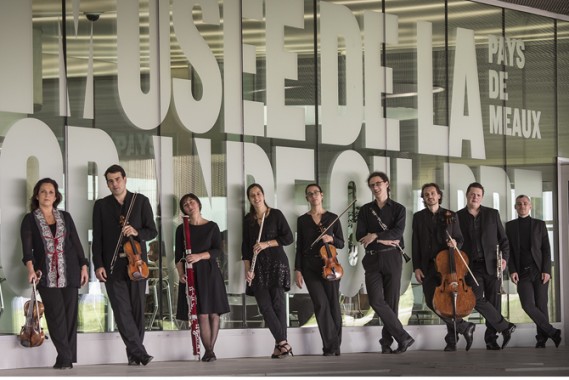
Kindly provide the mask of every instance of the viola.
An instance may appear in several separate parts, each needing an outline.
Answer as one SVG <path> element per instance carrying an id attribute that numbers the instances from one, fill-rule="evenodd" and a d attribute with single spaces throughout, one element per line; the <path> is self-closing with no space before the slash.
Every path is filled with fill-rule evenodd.
<path id="1" fill-rule="evenodd" d="M 142 251 L 140 243 L 133 238 L 132 236 L 128 236 L 125 240 L 123 244 L 123 251 L 127 256 L 129 264 L 128 265 L 128 274 L 130 279 L 134 281 L 142 280 L 148 278 L 149 274 L 149 269 L 147 264 L 142 258 Z M 122 214 L 120 218 L 121 227 L 128 224 Z"/>
<path id="2" fill-rule="evenodd" d="M 437 255 L 435 260 L 436 268 L 441 276 L 441 283 L 436 288 L 433 298 L 433 306 L 435 310 L 439 315 L 450 318 L 460 318 L 468 316 L 472 311 L 476 303 L 476 297 L 471 287 L 466 284 L 465 277 L 468 270 L 468 255 L 455 246 L 452 248 L 441 250 Z M 455 222 L 452 212 L 446 211 L 445 218 L 447 228 L 446 233 L 450 240 L 451 237 L 448 231 L 448 226 Z"/>
<path id="3" fill-rule="evenodd" d="M 19 336 L 21 345 L 25 347 L 36 347 L 41 345 L 46 338 L 45 334 L 41 325 L 41 321 L 44 311 L 44 306 L 42 302 L 37 300 L 36 295 L 36 286 L 34 280 L 31 299 L 24 304 L 24 314 L 26 318 L 25 324 L 21 328 Z"/>
<path id="4" fill-rule="evenodd" d="M 338 262 L 336 249 L 334 245 L 327 243 L 322 240 L 323 244 L 319 251 L 319 252 L 324 264 L 322 274 L 323 278 L 329 281 L 334 281 L 338 280 L 342 277 L 343 273 L 343 268 Z M 320 226 L 321 230 L 323 230 L 322 224 Z"/>

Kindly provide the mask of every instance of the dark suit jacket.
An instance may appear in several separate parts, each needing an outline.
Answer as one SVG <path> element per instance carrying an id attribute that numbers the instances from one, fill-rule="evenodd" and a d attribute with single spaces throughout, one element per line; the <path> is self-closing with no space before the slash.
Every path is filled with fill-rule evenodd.
<path id="1" fill-rule="evenodd" d="M 546 226 L 544 221 L 527 216 L 530 218 L 531 240 L 531 255 L 540 273 L 546 273 L 551 274 L 551 258 L 550 245 Z M 520 252 L 519 229 L 519 220 L 515 219 L 506 223 L 506 233 L 510 242 L 511 256 L 508 265 L 509 273 L 520 272 Z"/>
<path id="2" fill-rule="evenodd" d="M 504 260 L 508 261 L 510 252 L 508 240 L 498 211 L 492 208 L 480 206 L 479 214 L 481 229 L 481 244 L 485 260 L 486 269 L 489 275 L 497 275 L 497 260 L 496 247 L 499 245 Z M 465 238 L 465 244 L 469 238 L 468 219 L 470 216 L 466 207 L 457 212 L 462 233 Z M 471 258 L 471 252 L 465 251 Z M 465 245 L 464 250 L 468 249 Z"/>
<path id="3" fill-rule="evenodd" d="M 120 215 L 126 215 L 128 207 L 134 194 L 128 191 L 123 208 L 112 194 L 95 202 L 93 212 L 93 231 L 92 250 L 95 269 L 102 267 L 109 271 L 115 248 L 121 235 Z M 142 259 L 147 262 L 146 241 L 154 239 L 157 235 L 157 231 L 151 206 L 147 197 L 138 193 L 130 215 L 129 224 L 138 231 L 138 236 L 132 237 L 136 240 L 140 242 Z"/>
<path id="4" fill-rule="evenodd" d="M 450 225 L 446 226 L 444 216 L 447 210 L 441 207 L 438 213 L 438 219 L 436 223 L 433 223 L 433 214 L 426 208 L 413 214 L 412 253 L 413 270 L 420 269 L 426 276 L 430 261 L 435 258 L 440 251 L 448 248 L 446 241 L 448 237 L 444 229 L 447 228 L 449 233 L 456 241 L 458 249 L 462 246 L 463 238 L 458 221 L 455 213 L 453 213 L 454 219 Z"/>

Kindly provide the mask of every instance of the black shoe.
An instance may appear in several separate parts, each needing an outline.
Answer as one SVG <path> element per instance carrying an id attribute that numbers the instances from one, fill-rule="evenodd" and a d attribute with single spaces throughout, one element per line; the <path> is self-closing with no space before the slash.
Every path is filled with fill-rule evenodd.
<path id="1" fill-rule="evenodd" d="M 207 362 L 211 362 L 216 361 L 217 358 L 216 357 L 215 353 L 212 351 L 211 351 L 208 359 Z"/>
<path id="2" fill-rule="evenodd" d="M 72 363 L 60 363 L 56 361 L 56 362 L 53 366 L 54 369 L 59 369 L 63 370 L 68 369 L 72 369 L 73 367 Z"/>
<path id="3" fill-rule="evenodd" d="M 446 345 L 444 349 L 445 352 L 450 352 L 457 351 L 456 345 L 454 344 L 450 344 L 450 343 Z"/>
<path id="4" fill-rule="evenodd" d="M 489 350 L 499 350 L 501 349 L 497 342 L 493 341 L 491 342 L 487 342 L 486 345 L 486 349 Z"/>
<path id="5" fill-rule="evenodd" d="M 128 359 L 128 365 L 131 366 L 136 366 L 140 365 L 140 360 L 137 359 L 131 356 L 129 356 Z"/>
<path id="6" fill-rule="evenodd" d="M 392 354 L 394 352 L 391 348 L 390 346 L 385 345 L 381 345 L 381 353 L 384 354 Z"/>
<path id="7" fill-rule="evenodd" d="M 559 347 L 560 344 L 562 339 L 561 334 L 561 330 L 559 329 L 558 328 L 556 332 L 551 338 L 555 344 L 556 347 Z M 545 342 L 544 345 L 545 347 Z"/>
<path id="8" fill-rule="evenodd" d="M 278 359 L 280 357 L 280 352 L 279 346 L 277 343 L 274 348 L 276 349 L 271 356 L 272 359 Z M 274 353 L 275 351 L 279 352 L 278 354 L 276 354 Z"/>
<path id="9" fill-rule="evenodd" d="M 469 325 L 464 332 L 463 335 L 466 341 L 466 351 L 469 351 L 473 343 L 473 338 L 476 325 L 473 323 L 469 323 Z"/>
<path id="10" fill-rule="evenodd" d="M 150 363 L 153 359 L 153 356 L 147 355 L 140 359 L 140 363 L 145 366 Z"/>
<path id="11" fill-rule="evenodd" d="M 411 337 L 409 336 L 408 338 L 404 340 L 400 343 L 398 348 L 392 353 L 396 354 L 403 353 L 407 351 L 407 349 L 416 341 Z"/>
<path id="12" fill-rule="evenodd" d="M 335 353 L 330 351 L 324 351 L 323 354 L 323 356 L 335 356 Z"/>
<path id="13" fill-rule="evenodd" d="M 335 352 L 335 356 L 340 356 L 341 354 L 340 348 L 339 350 L 338 348 Z"/>
<path id="14" fill-rule="evenodd" d="M 506 330 L 502 331 L 503 338 L 502 349 L 504 349 L 510 341 L 512 333 L 515 331 L 516 327 L 516 325 L 512 323 L 509 323 L 508 327 Z"/>
<path id="15" fill-rule="evenodd" d="M 536 348 L 545 348 L 546 346 L 546 342 L 544 341 L 537 341 L 535 347 Z"/>

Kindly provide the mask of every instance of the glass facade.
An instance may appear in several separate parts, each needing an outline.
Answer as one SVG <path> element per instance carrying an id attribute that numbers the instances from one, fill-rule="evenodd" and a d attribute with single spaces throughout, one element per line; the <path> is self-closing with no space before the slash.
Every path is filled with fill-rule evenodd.
<path id="1" fill-rule="evenodd" d="M 23 305 L 29 294 L 20 252 L 19 227 L 36 180 L 48 176 L 58 180 L 65 197 L 60 207 L 72 213 L 89 260 L 93 202 L 109 193 L 102 174 L 112 163 L 120 163 L 127 172 L 127 189 L 149 196 L 159 231 L 147 299 L 147 330 L 175 330 L 185 328 L 175 318 L 179 287 L 174 260 L 174 231 L 181 222 L 178 201 L 188 191 L 201 197 L 204 217 L 216 222 L 223 232 L 225 254 L 218 262 L 226 282 L 231 312 L 222 317 L 222 328 L 253 328 L 265 326 L 254 299 L 246 295 L 241 250 L 242 218 L 249 206 L 244 190 L 252 181 L 263 184 L 268 205 L 282 210 L 294 233 L 297 217 L 309 209 L 303 195 L 306 184 L 317 181 L 323 188 L 325 208 L 339 214 L 355 197 L 359 201 L 340 218 L 347 245 L 338 254 L 345 273 L 340 286 L 344 326 L 380 325 L 368 303 L 361 260 L 364 252 L 353 236 L 358 207 L 372 200 L 365 181 L 370 171 L 385 171 L 391 178 L 392 197 L 407 207 L 406 251 L 411 253 L 411 217 L 424 206 L 419 195 L 422 184 L 437 181 L 444 191 L 443 206 L 457 211 L 465 205 L 464 191 L 470 182 L 479 181 L 487 188 L 483 204 L 499 209 L 503 223 L 515 218 L 514 198 L 521 193 L 533 197 L 533 216 L 547 221 L 552 246 L 553 284 L 550 288 L 550 320 L 559 321 L 559 279 L 557 239 L 557 157 L 568 157 L 569 136 L 565 123 L 568 118 L 567 22 L 464 0 L 316 1 L 312 0 L 90 1 L 27 0 L 0 3 L 0 221 L 1 334 L 16 334 L 24 320 Z M 91 267 L 90 284 L 81 290 L 79 332 L 115 331 L 112 311 Z M 404 324 L 440 324 L 440 320 L 426 307 L 410 263 L 403 268 L 399 317 Z M 316 326 L 312 304 L 306 290 L 293 287 L 288 294 L 289 327 Z M 515 285 L 505 278 L 502 310 L 513 323 L 531 322 L 521 308 Z M 295 252 L 294 243 L 285 248 L 293 271 Z M 358 252 L 358 261 L 348 260 L 348 252 Z M 468 318 L 482 323 L 477 312 Z"/>

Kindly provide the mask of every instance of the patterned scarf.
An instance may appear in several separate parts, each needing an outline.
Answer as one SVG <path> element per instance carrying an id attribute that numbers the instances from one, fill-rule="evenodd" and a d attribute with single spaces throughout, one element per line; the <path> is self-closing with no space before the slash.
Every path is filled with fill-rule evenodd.
<path id="1" fill-rule="evenodd" d="M 44 247 L 47 272 L 46 281 L 47 287 L 54 288 L 62 288 L 67 286 L 66 275 L 66 269 L 64 253 L 64 245 L 66 229 L 62 214 L 56 209 L 52 210 L 56 223 L 56 232 L 54 238 L 52 231 L 40 209 L 36 209 L 33 213 L 35 218 L 36 223 L 40 231 Z"/>

